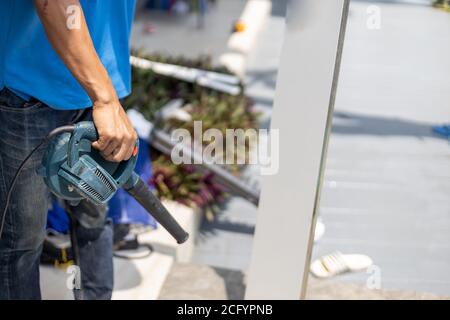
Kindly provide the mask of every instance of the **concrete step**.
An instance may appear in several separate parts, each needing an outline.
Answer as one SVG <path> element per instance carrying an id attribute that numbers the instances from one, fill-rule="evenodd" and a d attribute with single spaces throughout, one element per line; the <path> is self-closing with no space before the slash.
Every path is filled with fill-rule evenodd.
<path id="1" fill-rule="evenodd" d="M 163 204 L 178 222 L 190 236 L 186 242 L 180 245 L 176 243 L 175 239 L 163 228 L 159 226 L 156 230 L 152 230 L 139 235 L 138 238 L 140 243 L 148 243 L 152 245 L 157 252 L 173 256 L 176 261 L 183 262 L 190 262 L 192 257 L 193 252 L 201 221 L 203 216 L 200 210 L 193 209 L 173 201 L 163 201 Z"/>

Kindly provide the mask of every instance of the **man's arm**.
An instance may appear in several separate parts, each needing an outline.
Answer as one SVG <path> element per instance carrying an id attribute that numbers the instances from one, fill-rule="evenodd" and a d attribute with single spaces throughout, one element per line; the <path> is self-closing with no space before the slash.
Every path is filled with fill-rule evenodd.
<path id="1" fill-rule="evenodd" d="M 105 159 L 117 162 L 131 158 L 137 136 L 118 99 L 117 95 L 110 79 L 96 52 L 89 33 L 79 0 L 34 0 L 35 7 L 46 32 L 48 38 L 54 49 L 77 80 L 88 94 L 93 104 L 93 117 L 99 136 L 99 140 L 93 143 L 93 147 L 99 150 Z M 80 15 L 78 28 L 69 28 L 67 22 L 69 18 L 67 11 L 68 7 L 73 5 L 78 6 Z"/>

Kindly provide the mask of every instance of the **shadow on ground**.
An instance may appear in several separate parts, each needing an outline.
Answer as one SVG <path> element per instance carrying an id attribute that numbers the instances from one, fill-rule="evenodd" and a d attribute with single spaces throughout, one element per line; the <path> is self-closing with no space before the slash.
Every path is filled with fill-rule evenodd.
<path id="1" fill-rule="evenodd" d="M 434 133 L 430 125 L 406 120 L 395 118 L 389 118 L 373 116 L 361 115 L 345 112 L 335 112 L 333 122 L 332 132 L 336 134 L 357 134 L 366 135 L 389 136 L 408 136 L 420 138 L 432 138 L 443 139 L 445 138 Z"/>

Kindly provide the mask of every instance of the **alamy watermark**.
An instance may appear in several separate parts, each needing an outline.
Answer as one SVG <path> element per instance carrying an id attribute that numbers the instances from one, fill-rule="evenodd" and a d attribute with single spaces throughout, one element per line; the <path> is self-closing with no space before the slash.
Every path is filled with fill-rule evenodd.
<path id="1" fill-rule="evenodd" d="M 367 15 L 366 26 L 369 30 L 380 30 L 381 28 L 381 8 L 377 5 L 371 5 L 367 7 L 366 11 Z"/>
<path id="2" fill-rule="evenodd" d="M 69 275 L 66 281 L 66 285 L 69 290 L 80 290 L 81 288 L 81 271 L 79 266 L 76 265 L 72 265 L 67 268 L 66 273 Z"/>
<path id="3" fill-rule="evenodd" d="M 366 272 L 369 276 L 366 282 L 366 287 L 369 289 L 373 290 L 377 290 L 381 289 L 381 269 L 380 267 L 376 265 L 371 265 L 366 271 Z"/>
<path id="4" fill-rule="evenodd" d="M 81 24 L 82 10 L 80 6 L 76 5 L 69 5 L 66 10 L 67 18 L 66 23 L 66 27 L 70 30 L 80 29 L 81 28 Z"/>
<path id="5" fill-rule="evenodd" d="M 171 160 L 176 164 L 201 164 L 205 163 L 209 164 L 226 165 L 259 165 L 261 175 L 273 175 L 277 173 L 279 169 L 279 131 L 276 129 L 266 130 L 268 129 L 226 129 L 225 132 L 215 128 L 210 128 L 203 132 L 202 121 L 194 121 L 193 137 L 189 130 L 185 129 L 176 129 L 172 131 L 171 138 L 176 144 L 171 153 Z"/>

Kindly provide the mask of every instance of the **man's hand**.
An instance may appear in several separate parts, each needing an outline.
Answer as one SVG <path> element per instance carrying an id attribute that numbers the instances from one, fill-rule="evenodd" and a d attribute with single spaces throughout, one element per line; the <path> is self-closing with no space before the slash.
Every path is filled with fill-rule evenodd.
<path id="1" fill-rule="evenodd" d="M 127 160 L 132 156 L 134 148 L 136 145 L 137 135 L 119 101 L 114 102 L 109 104 L 95 103 L 93 109 L 93 117 L 99 136 L 99 140 L 93 143 L 92 146 L 100 151 L 101 154 L 106 160 L 116 162 Z"/>
<path id="2" fill-rule="evenodd" d="M 92 144 L 94 148 L 98 149 L 107 160 L 118 162 L 129 159 L 133 152 L 138 137 L 117 98 L 115 90 L 106 70 L 99 58 L 92 42 L 82 9 L 79 0 L 62 0 L 58 1 L 34 0 L 35 7 L 46 32 L 48 39 L 59 56 L 90 97 L 93 104 L 93 117 L 99 136 L 99 140 Z M 69 18 L 68 9 L 71 5 L 79 8 L 79 26 L 75 28 L 69 28 L 67 22 Z"/>

